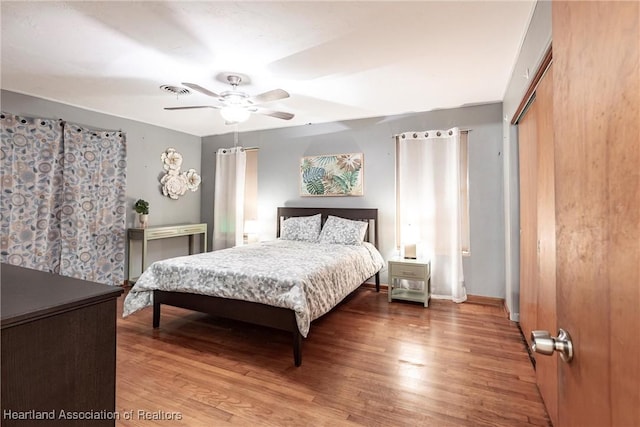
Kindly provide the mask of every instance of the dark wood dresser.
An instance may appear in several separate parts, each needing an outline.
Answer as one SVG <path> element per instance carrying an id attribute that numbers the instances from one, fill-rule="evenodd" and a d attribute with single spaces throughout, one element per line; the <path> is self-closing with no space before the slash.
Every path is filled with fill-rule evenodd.
<path id="1" fill-rule="evenodd" d="M 123 293 L 123 289 L 10 265 L 0 264 L 1 284 L 1 402 L 0 425 L 5 426 L 115 426 L 116 328 L 117 298 Z"/>

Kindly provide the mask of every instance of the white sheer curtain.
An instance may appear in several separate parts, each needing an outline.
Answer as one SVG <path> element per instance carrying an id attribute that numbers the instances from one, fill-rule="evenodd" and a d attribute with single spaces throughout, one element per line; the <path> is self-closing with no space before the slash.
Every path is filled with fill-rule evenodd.
<path id="1" fill-rule="evenodd" d="M 243 147 L 232 147 L 218 150 L 216 157 L 214 206 L 214 222 L 213 249 L 217 250 L 243 244 L 244 202 L 246 163 L 246 153 Z"/>
<path id="2" fill-rule="evenodd" d="M 396 136 L 397 166 L 397 203 L 398 239 L 401 248 L 406 243 L 417 244 L 419 257 L 425 257 L 431 260 L 431 284 L 433 297 L 449 298 L 456 302 L 462 302 L 466 300 L 462 262 L 460 167 L 460 132 L 457 127 L 449 130 L 437 131 L 406 132 Z"/>

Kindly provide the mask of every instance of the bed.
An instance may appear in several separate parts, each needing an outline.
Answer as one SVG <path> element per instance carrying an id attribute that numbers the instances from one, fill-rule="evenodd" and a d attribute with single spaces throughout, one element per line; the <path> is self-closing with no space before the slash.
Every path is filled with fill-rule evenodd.
<path id="1" fill-rule="evenodd" d="M 162 304 L 184 308 L 212 315 L 292 332 L 294 365 L 299 367 L 302 362 L 302 341 L 307 335 L 312 321 L 327 313 L 369 278 L 375 277 L 376 292 L 380 286 L 379 271 L 385 264 L 378 250 L 377 209 L 278 207 L 277 214 L 276 240 L 155 262 L 142 274 L 125 299 L 123 316 L 127 316 L 147 306 L 153 306 L 153 327 L 158 329 Z"/>

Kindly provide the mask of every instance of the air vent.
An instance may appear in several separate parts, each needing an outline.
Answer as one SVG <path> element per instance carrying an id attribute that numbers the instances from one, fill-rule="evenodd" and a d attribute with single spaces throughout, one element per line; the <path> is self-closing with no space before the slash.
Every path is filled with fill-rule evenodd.
<path id="1" fill-rule="evenodd" d="M 191 94 L 190 90 L 186 88 L 182 87 L 175 86 L 169 85 L 163 85 L 159 88 L 166 92 L 177 95 L 187 95 Z"/>

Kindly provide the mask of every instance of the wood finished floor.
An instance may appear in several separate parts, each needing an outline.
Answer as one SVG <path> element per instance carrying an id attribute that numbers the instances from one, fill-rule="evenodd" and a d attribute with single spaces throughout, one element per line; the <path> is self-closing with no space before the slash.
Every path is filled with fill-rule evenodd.
<path id="1" fill-rule="evenodd" d="M 455 304 L 449 301 L 432 300 L 428 309 L 417 304 L 400 302 L 387 303 L 387 293 L 361 287 L 332 312 L 313 322 L 309 336 L 303 343 L 303 364 L 297 369 L 293 364 L 290 333 L 215 318 L 187 310 L 163 306 L 160 329 L 152 330 L 152 311 L 150 307 L 123 319 L 121 315 L 123 296 L 119 300 L 116 408 L 121 417 L 118 426 L 384 426 L 511 426 L 550 425 L 535 382 L 535 375 L 517 326 L 508 320 L 501 308 L 474 304 Z M 169 419 L 172 412 L 180 413 L 181 420 Z M 133 410 L 133 419 L 125 420 L 123 415 Z M 139 410 L 149 412 L 140 417 Z"/>

